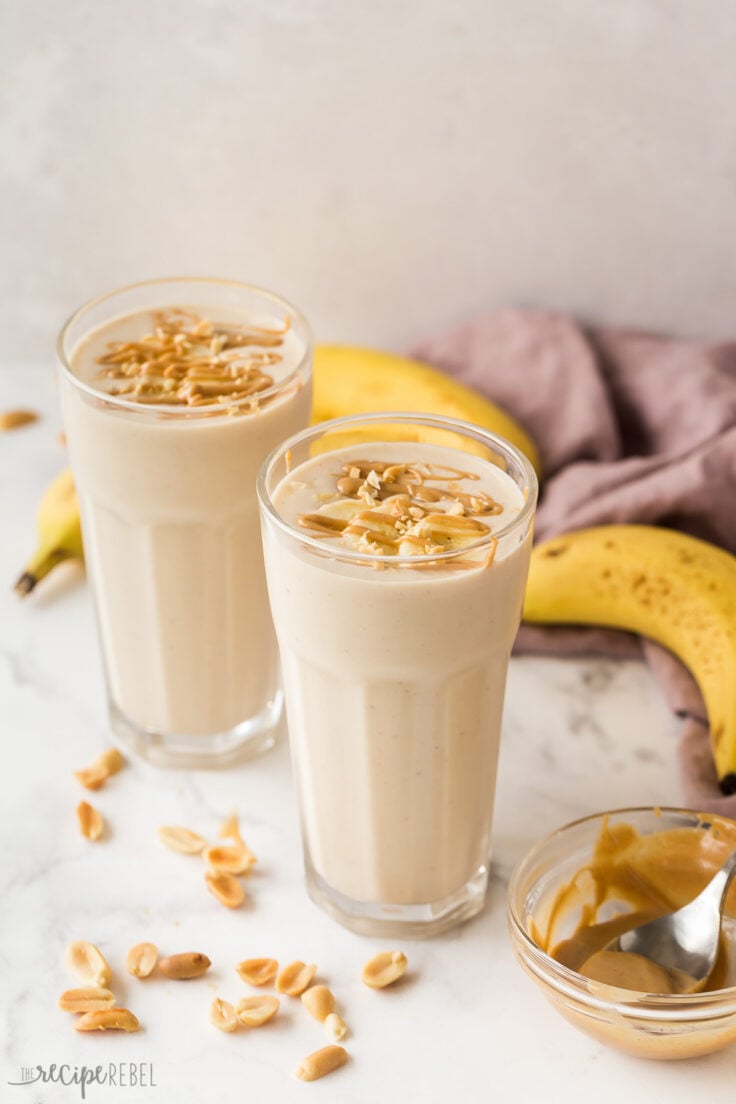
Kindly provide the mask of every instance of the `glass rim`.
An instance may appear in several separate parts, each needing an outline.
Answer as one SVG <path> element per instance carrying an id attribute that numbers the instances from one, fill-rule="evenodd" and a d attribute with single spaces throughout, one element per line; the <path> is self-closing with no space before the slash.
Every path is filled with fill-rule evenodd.
<path id="1" fill-rule="evenodd" d="M 338 417 L 310 426 L 287 439 L 270 452 L 261 466 L 256 485 L 258 499 L 268 518 L 291 537 L 331 558 L 362 565 L 380 563 L 390 566 L 407 566 L 425 564 L 439 564 L 456 559 L 475 551 L 481 551 L 529 523 L 535 512 L 538 493 L 538 479 L 531 462 L 519 448 L 501 436 L 473 423 L 440 415 L 401 411 L 384 411 Z M 368 554 L 350 549 L 327 547 L 324 542 L 312 536 L 284 519 L 276 508 L 266 483 L 270 470 L 280 457 L 304 441 L 347 426 L 403 422 L 423 425 L 436 429 L 454 431 L 490 447 L 515 461 L 524 473 L 526 484 L 526 500 L 521 510 L 507 525 L 464 547 L 431 554 L 413 555 Z"/>
<path id="2" fill-rule="evenodd" d="M 163 412 L 168 418 L 193 419 L 208 417 L 257 403 L 259 408 L 263 401 L 278 395 L 302 375 L 309 379 L 315 342 L 311 328 L 304 314 L 287 299 L 275 292 L 257 285 L 233 279 L 201 276 L 173 276 L 152 278 L 124 285 L 85 301 L 69 315 L 60 330 L 56 342 L 57 362 L 67 380 L 80 391 L 96 400 L 133 412 L 140 416 L 153 416 Z M 129 399 L 102 391 L 83 380 L 73 372 L 65 346 L 66 337 L 71 327 L 93 308 L 126 293 L 167 284 L 189 284 L 193 283 L 227 287 L 258 294 L 284 308 L 294 318 L 298 320 L 304 335 L 304 346 L 300 359 L 290 373 L 271 387 L 245 399 L 231 399 L 216 406 L 190 407 L 161 403 L 144 405 Z"/>
<path id="3" fill-rule="evenodd" d="M 568 832 L 585 824 L 602 820 L 606 817 L 630 816 L 634 814 L 667 814 L 705 821 L 716 819 L 736 823 L 733 819 L 719 814 L 711 814 L 677 806 L 658 805 L 621 807 L 580 817 L 554 830 L 537 841 L 516 865 L 509 880 L 506 897 L 507 916 L 512 933 L 520 943 L 519 952 L 527 963 L 530 959 L 536 964 L 535 975 L 562 993 L 600 1009 L 616 1009 L 629 1018 L 660 1019 L 670 1017 L 674 1020 L 685 1020 L 697 1017 L 698 1013 L 693 1011 L 693 1006 L 702 1008 L 701 1016 L 707 1016 L 708 1008 L 723 1002 L 736 1008 L 736 986 L 696 993 L 646 994 L 632 989 L 630 1001 L 605 997 L 606 988 L 620 995 L 620 988 L 597 983 L 598 995 L 589 992 L 585 976 L 556 960 L 537 944 L 527 931 L 517 907 L 521 881 L 547 846 Z"/>

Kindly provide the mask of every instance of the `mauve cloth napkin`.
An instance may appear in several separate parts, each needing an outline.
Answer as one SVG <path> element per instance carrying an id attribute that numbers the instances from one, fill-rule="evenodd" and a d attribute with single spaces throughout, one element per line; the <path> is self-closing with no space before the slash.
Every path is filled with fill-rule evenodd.
<path id="1" fill-rule="evenodd" d="M 590 525 L 627 522 L 657 524 L 682 530 L 736 552 L 736 343 L 697 343 L 632 331 L 583 327 L 563 314 L 534 310 L 505 309 L 489 313 L 417 343 L 411 355 L 444 370 L 491 398 L 518 420 L 538 444 L 544 475 L 535 531 L 540 539 Z M 723 796 L 717 783 L 702 697 L 691 675 L 671 653 L 649 641 L 610 630 L 522 626 L 515 650 L 575 655 L 644 655 L 662 685 L 670 706 L 685 722 L 678 749 L 684 800 L 691 807 L 736 818 L 736 795 Z"/>

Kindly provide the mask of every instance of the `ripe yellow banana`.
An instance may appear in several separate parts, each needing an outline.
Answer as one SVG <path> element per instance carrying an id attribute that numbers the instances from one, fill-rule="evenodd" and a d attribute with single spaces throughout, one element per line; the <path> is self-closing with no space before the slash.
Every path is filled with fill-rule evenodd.
<path id="1" fill-rule="evenodd" d="M 15 584 L 15 591 L 23 597 L 32 591 L 38 582 L 62 561 L 82 557 L 83 553 L 78 503 L 71 472 L 68 468 L 51 483 L 40 502 L 37 518 L 39 544 L 36 552 Z"/>
<path id="2" fill-rule="evenodd" d="M 533 550 L 523 616 L 528 622 L 594 624 L 630 630 L 651 638 L 675 653 L 692 672 L 704 697 L 710 725 L 713 754 L 722 790 L 727 793 L 736 792 L 736 557 L 708 543 L 674 531 L 643 525 L 610 525 L 573 532 L 542 543 Z"/>
<path id="3" fill-rule="evenodd" d="M 500 408 L 479 394 L 436 369 L 417 361 L 377 350 L 339 345 L 320 345 L 315 349 L 313 423 L 345 415 L 387 411 L 400 411 L 444 415 L 469 421 L 499 434 L 517 446 L 528 458 L 539 474 L 540 468 L 538 453 L 533 442 L 519 424 Z"/>

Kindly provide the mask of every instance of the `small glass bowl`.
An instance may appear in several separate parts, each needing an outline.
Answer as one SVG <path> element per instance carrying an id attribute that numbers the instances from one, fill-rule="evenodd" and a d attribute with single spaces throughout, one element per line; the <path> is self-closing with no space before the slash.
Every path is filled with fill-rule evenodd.
<path id="1" fill-rule="evenodd" d="M 673 808 L 648 808 L 619 809 L 590 816 L 565 826 L 536 844 L 516 868 L 510 881 L 507 900 L 508 923 L 514 952 L 523 969 L 538 985 L 546 997 L 569 1022 L 598 1041 L 636 1056 L 660 1059 L 678 1059 L 704 1055 L 736 1042 L 736 986 L 697 994 L 650 995 L 605 985 L 588 979 L 553 959 L 536 943 L 532 933 L 542 923 L 559 889 L 569 884 L 576 872 L 589 863 L 605 817 L 611 825 L 625 821 L 644 835 L 675 828 L 698 828 L 704 831 L 720 822 L 729 837 L 736 833 L 736 823 L 727 819 Z M 736 886 L 730 887 L 727 912 L 732 915 Z M 728 937 L 736 940 L 736 921 L 728 918 Z"/>

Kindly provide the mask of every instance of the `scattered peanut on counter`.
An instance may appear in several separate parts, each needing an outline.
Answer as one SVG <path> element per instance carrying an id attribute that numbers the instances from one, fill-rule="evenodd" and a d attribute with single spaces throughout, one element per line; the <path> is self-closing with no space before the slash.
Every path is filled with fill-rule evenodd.
<path id="1" fill-rule="evenodd" d="M 380 952 L 374 956 L 364 965 L 361 976 L 364 984 L 375 989 L 382 989 L 396 982 L 405 972 L 408 964 L 406 956 L 402 952 L 394 951 L 392 952 Z"/>
<path id="2" fill-rule="evenodd" d="M 316 964 L 308 965 L 298 960 L 282 968 L 276 980 L 276 990 L 290 996 L 296 997 L 301 995 L 311 983 L 317 969 Z"/>
<path id="3" fill-rule="evenodd" d="M 113 1006 L 115 1001 L 114 993 L 105 987 L 89 987 L 67 990 L 59 997 L 58 1006 L 62 1011 L 75 1012 L 82 1012 L 96 1011 Z"/>
<path id="4" fill-rule="evenodd" d="M 274 981 L 278 972 L 279 965 L 277 960 L 272 958 L 254 958 L 245 960 L 236 965 L 236 971 L 244 982 L 256 987 L 268 985 Z"/>
<path id="5" fill-rule="evenodd" d="M 80 1032 L 91 1031 L 121 1030 L 127 1032 L 137 1032 L 140 1028 L 139 1022 L 133 1013 L 123 1008 L 109 1008 L 85 1013 L 75 1022 L 75 1029 Z"/>
<path id="6" fill-rule="evenodd" d="M 209 1015 L 210 1023 L 221 1031 L 229 1033 L 235 1031 L 238 1026 L 238 1018 L 234 1006 L 230 1003 L 215 996 L 212 1002 Z"/>
<path id="7" fill-rule="evenodd" d="M 293 1073 L 301 1081 L 315 1081 L 341 1068 L 350 1058 L 344 1047 L 336 1044 L 346 1036 L 348 1028 L 338 1011 L 335 995 L 326 984 L 312 984 L 318 967 L 296 959 L 280 969 L 278 959 L 264 957 L 244 959 L 234 967 L 243 982 L 257 988 L 272 986 L 281 994 L 300 999 L 309 1015 L 322 1025 L 331 1043 L 306 1056 Z M 78 1032 L 120 1031 L 139 1032 L 141 1023 L 129 1009 L 115 1006 L 115 995 L 111 986 L 112 970 L 96 945 L 80 939 L 66 948 L 66 964 L 83 985 L 63 992 L 57 1001 L 60 1010 L 79 1015 L 74 1025 Z M 246 897 L 239 877 L 247 875 L 258 860 L 242 839 L 237 815 L 233 814 L 221 824 L 217 837 L 230 842 L 209 845 L 205 838 L 189 828 L 169 825 L 158 828 L 159 839 L 165 847 L 181 854 L 202 855 L 207 866 L 205 876 L 206 886 L 221 904 L 236 909 Z M 157 974 L 174 981 L 200 978 L 210 969 L 211 959 L 201 952 L 186 952 L 160 957 L 156 944 L 142 941 L 128 949 L 125 964 L 128 975 L 142 980 Z M 222 1033 L 258 1028 L 273 1020 L 281 1006 L 277 996 L 259 993 L 232 1003 L 216 995 L 209 1007 L 209 1022 Z M 397 950 L 378 953 L 362 966 L 362 982 L 374 989 L 386 988 L 402 977 L 407 968 L 406 956 Z M 118 749 L 109 748 L 87 767 L 74 772 L 78 781 L 88 790 L 98 790 L 126 764 Z M 89 839 L 99 839 L 105 826 L 100 812 L 83 800 L 77 810 L 81 832 Z"/>
<path id="8" fill-rule="evenodd" d="M 118 773 L 125 765 L 125 759 L 116 747 L 112 747 L 107 749 L 102 753 L 87 767 L 74 772 L 74 777 L 87 789 L 95 791 L 104 786 L 108 778 Z"/>
<path id="9" fill-rule="evenodd" d="M 76 976 L 87 983 L 85 987 L 64 992 L 58 1000 L 58 1006 L 63 1011 L 81 1014 L 74 1024 L 76 1030 L 82 1032 L 116 1030 L 134 1033 L 140 1029 L 139 1021 L 128 1009 L 115 1007 L 115 998 L 111 988 L 112 972 L 103 955 L 95 945 L 81 939 L 68 945 L 65 954 L 66 967 Z"/>
<path id="10" fill-rule="evenodd" d="M 247 1027 L 259 1027 L 274 1017 L 280 1006 L 278 998 L 268 995 L 260 994 L 256 996 L 241 999 L 236 1006 L 236 1012 L 240 1023 Z"/>
<path id="11" fill-rule="evenodd" d="M 112 978 L 112 973 L 108 964 L 103 955 L 95 945 L 83 940 L 79 940 L 68 945 L 65 955 L 65 962 L 70 972 L 89 985 L 105 988 L 110 986 Z"/>
<path id="12" fill-rule="evenodd" d="M 0 432 L 10 431 L 35 422 L 39 419 L 39 415 L 30 410 L 19 409 L 7 411 L 0 413 Z"/>
<path id="13" fill-rule="evenodd" d="M 272 984 L 285 995 L 299 997 L 307 1012 L 323 1026 L 332 1043 L 308 1055 L 293 1072 L 296 1078 L 305 1082 L 320 1079 L 345 1065 L 349 1057 L 345 1048 L 336 1044 L 347 1035 L 347 1025 L 336 1010 L 336 997 L 326 984 L 311 985 L 317 966 L 296 959 L 280 970 L 277 959 L 262 957 L 243 960 L 234 967 L 242 981 L 259 988 Z M 85 987 L 65 991 L 57 1001 L 61 1010 L 81 1014 L 75 1023 L 76 1031 L 138 1031 L 141 1025 L 129 1009 L 114 1007 L 115 997 L 110 985 L 113 972 L 95 944 L 78 940 L 66 948 L 66 963 L 73 973 L 86 983 Z M 172 980 L 187 980 L 202 977 L 212 965 L 209 957 L 199 952 L 185 952 L 159 958 L 158 949 L 152 942 L 142 942 L 131 947 L 126 956 L 126 970 L 136 978 L 147 978 L 155 971 Z M 222 1033 L 234 1033 L 240 1028 L 259 1028 L 274 1018 L 281 1007 L 277 996 L 260 993 L 240 999 L 236 1005 L 216 995 L 209 1007 L 209 1022 Z M 405 973 L 408 963 L 403 952 L 389 951 L 376 954 L 363 966 L 362 980 L 372 988 L 386 988 Z"/>
<path id="14" fill-rule="evenodd" d="M 236 875 L 248 873 L 257 860 L 255 856 L 243 844 L 235 844 L 231 845 L 217 845 L 206 848 L 204 852 L 204 857 L 210 868 L 216 871 Z"/>
<path id="15" fill-rule="evenodd" d="M 214 870 L 208 870 L 204 876 L 207 887 L 212 895 L 227 908 L 234 909 L 239 907 L 245 899 L 245 892 L 242 886 L 234 875 Z"/>
<path id="16" fill-rule="evenodd" d="M 323 1077 L 344 1065 L 348 1060 L 348 1053 L 342 1046 L 330 1045 L 312 1053 L 303 1060 L 295 1071 L 294 1076 L 298 1079 L 305 1081 L 313 1081 Z"/>
<path id="17" fill-rule="evenodd" d="M 348 1029 L 347 1025 L 337 1012 L 332 1012 L 326 1018 L 324 1022 L 325 1030 L 328 1037 L 334 1042 L 339 1042 L 347 1035 Z"/>
<path id="18" fill-rule="evenodd" d="M 336 1003 L 334 995 L 326 985 L 315 985 L 305 990 L 301 996 L 302 1002 L 309 1013 L 320 1023 L 324 1023 L 328 1015 L 335 1011 Z"/>
<path id="19" fill-rule="evenodd" d="M 159 839 L 168 849 L 186 854 L 202 854 L 208 868 L 204 877 L 207 888 L 219 903 L 230 909 L 240 908 L 245 899 L 245 891 L 236 876 L 248 874 L 257 862 L 257 857 L 246 845 L 240 833 L 238 818 L 234 812 L 224 821 L 219 830 L 219 838 L 234 841 L 230 844 L 208 845 L 206 839 L 190 829 L 179 826 L 163 826 L 158 829 Z"/>
<path id="20" fill-rule="evenodd" d="M 158 960 L 158 971 L 168 978 L 175 980 L 188 980 L 200 977 L 211 967 L 211 961 L 206 955 L 196 952 L 186 952 L 165 957 Z"/>
<path id="21" fill-rule="evenodd" d="M 90 841 L 94 842 L 98 840 L 102 837 L 104 830 L 104 820 L 100 812 L 94 807 L 86 801 L 81 801 L 77 807 L 77 815 L 80 831 L 83 836 Z"/>
<path id="22" fill-rule="evenodd" d="M 158 960 L 158 948 L 150 942 L 143 942 L 136 945 L 129 950 L 126 959 L 126 970 L 132 976 L 143 978 L 149 977 L 155 968 Z"/>
<path id="23" fill-rule="evenodd" d="M 206 840 L 195 832 L 189 829 L 178 826 L 163 826 L 158 829 L 159 838 L 162 844 L 169 849 L 184 854 L 200 854 L 206 846 Z"/>

